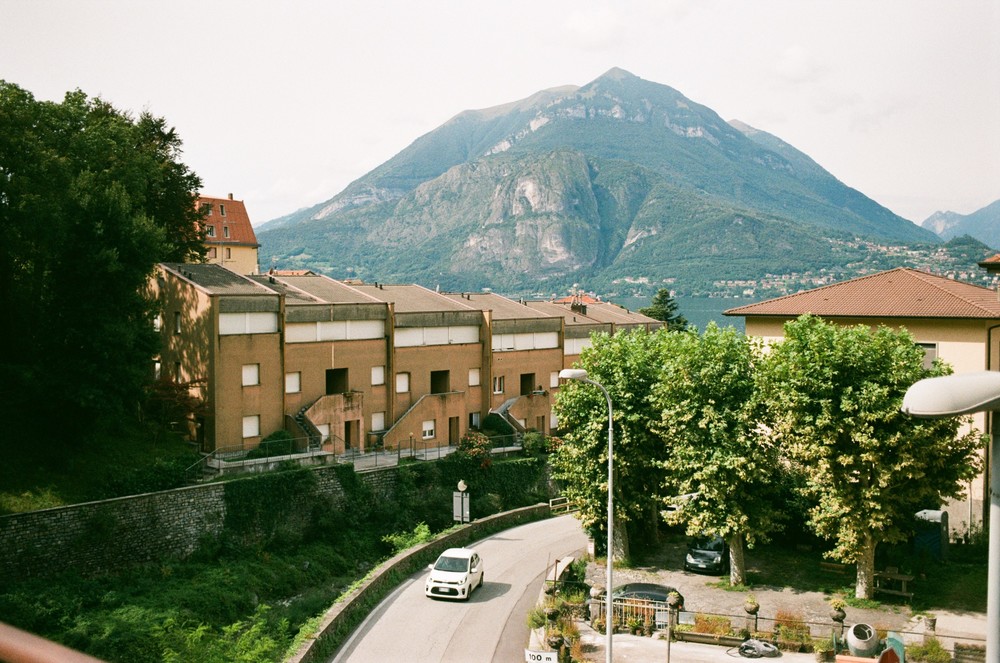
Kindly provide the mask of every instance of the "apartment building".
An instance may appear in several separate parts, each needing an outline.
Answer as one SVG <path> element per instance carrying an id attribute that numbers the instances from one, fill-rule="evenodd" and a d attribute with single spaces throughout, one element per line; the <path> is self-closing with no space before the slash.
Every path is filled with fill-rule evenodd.
<path id="1" fill-rule="evenodd" d="M 199 196 L 197 203 L 199 209 L 205 212 L 203 224 L 206 234 L 206 257 L 208 262 L 218 264 L 239 274 L 257 274 L 259 270 L 258 265 L 258 252 L 259 246 L 243 200 L 235 200 L 230 192 L 227 198 L 219 198 Z"/>
<path id="2" fill-rule="evenodd" d="M 205 401 L 204 416 L 188 425 L 203 450 L 256 447 L 267 435 L 283 428 L 310 445 L 338 453 L 354 450 L 421 448 L 454 445 L 470 429 L 480 428 L 490 412 L 501 416 L 516 429 L 548 432 L 556 425 L 552 415 L 552 393 L 559 388 L 558 374 L 584 346 L 582 330 L 612 332 L 632 326 L 653 327 L 659 322 L 625 312 L 629 324 L 597 322 L 556 303 L 551 311 L 539 303 L 520 303 L 495 294 L 439 293 L 420 286 L 340 281 L 308 271 L 241 275 L 217 264 L 159 264 L 150 286 L 160 305 L 161 355 L 155 359 L 158 374 L 190 385 L 193 393 Z M 565 314 L 580 320 L 568 324 Z"/>

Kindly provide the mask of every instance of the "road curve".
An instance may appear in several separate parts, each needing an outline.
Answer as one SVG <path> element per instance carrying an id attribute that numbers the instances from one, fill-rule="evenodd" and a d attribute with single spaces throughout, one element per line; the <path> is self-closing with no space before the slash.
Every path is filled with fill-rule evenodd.
<path id="1" fill-rule="evenodd" d="M 545 571 L 555 559 L 569 555 L 579 555 L 585 550 L 586 538 L 577 520 L 570 514 L 525 525 L 499 533 L 471 545 L 479 551 L 485 563 L 485 585 L 474 593 L 468 602 L 456 602 L 426 598 L 423 593 L 426 570 L 412 576 L 378 605 L 331 659 L 330 663 L 476 663 L 523 661 L 528 634 L 525 616 L 537 597 Z"/>

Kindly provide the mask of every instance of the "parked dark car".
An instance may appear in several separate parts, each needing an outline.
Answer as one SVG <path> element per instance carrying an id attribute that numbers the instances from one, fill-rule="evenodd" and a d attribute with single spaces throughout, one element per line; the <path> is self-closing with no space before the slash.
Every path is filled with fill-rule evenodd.
<path id="1" fill-rule="evenodd" d="M 729 572 L 729 547 L 720 536 L 700 536 L 692 539 L 689 544 L 685 558 L 684 569 L 690 571 L 717 574 L 724 574 Z"/>
<path id="2" fill-rule="evenodd" d="M 673 587 L 652 583 L 628 583 L 615 588 L 612 594 L 612 599 L 642 599 L 666 603 L 671 592 L 677 592 L 679 599 L 678 608 L 683 610 L 683 596 Z"/>

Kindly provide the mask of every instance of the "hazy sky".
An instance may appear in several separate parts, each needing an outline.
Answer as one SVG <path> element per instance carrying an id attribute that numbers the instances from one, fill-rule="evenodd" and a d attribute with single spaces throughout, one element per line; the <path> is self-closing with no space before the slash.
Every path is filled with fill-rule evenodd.
<path id="1" fill-rule="evenodd" d="M 508 0 L 494 4 L 475 0 L 238 0 L 0 0 L 0 77 L 46 100 L 61 100 L 66 91 L 78 88 L 122 108 L 164 116 L 184 140 L 184 161 L 203 178 L 205 195 L 242 198 L 255 224 L 325 200 L 459 112 L 506 103 L 561 84 L 584 85 L 615 66 L 671 87 L 729 119 L 737 119 L 776 135 L 809 155 L 836 177 L 904 217 L 919 222 L 939 209 L 968 214 L 1000 198 L 1000 2 L 993 0 Z"/>

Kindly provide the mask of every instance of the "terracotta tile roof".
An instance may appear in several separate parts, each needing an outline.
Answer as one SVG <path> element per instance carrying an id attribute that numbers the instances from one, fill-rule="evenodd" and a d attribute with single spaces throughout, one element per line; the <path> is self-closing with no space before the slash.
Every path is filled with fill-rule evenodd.
<path id="1" fill-rule="evenodd" d="M 1000 300 L 996 291 L 910 268 L 897 268 L 866 276 L 724 311 L 726 316 L 796 316 L 807 313 L 825 317 L 898 318 L 1000 318 Z"/>
<path id="2" fill-rule="evenodd" d="M 210 214 L 204 218 L 203 224 L 214 228 L 214 235 L 207 238 L 206 242 L 211 245 L 226 244 L 259 247 L 255 234 L 243 201 L 226 198 L 216 198 L 200 196 L 197 203 L 199 207 L 208 206 L 210 210 Z M 228 238 L 225 234 L 228 227 Z"/>
<path id="3" fill-rule="evenodd" d="M 1000 272 L 1000 252 L 978 263 L 979 266 L 987 270 L 988 273 L 993 274 Z"/>

